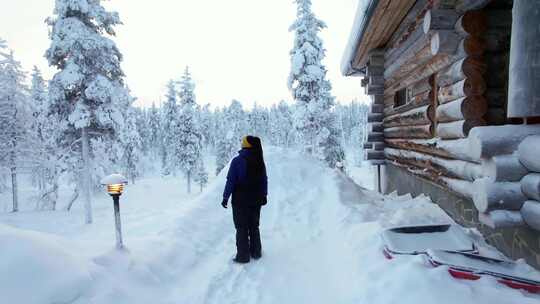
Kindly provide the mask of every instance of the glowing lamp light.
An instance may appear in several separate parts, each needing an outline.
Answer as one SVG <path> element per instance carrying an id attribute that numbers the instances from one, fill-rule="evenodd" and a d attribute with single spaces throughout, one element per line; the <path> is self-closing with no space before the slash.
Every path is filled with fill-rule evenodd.
<path id="1" fill-rule="evenodd" d="M 102 179 L 101 182 L 102 185 L 106 186 L 107 191 L 111 196 L 116 195 L 120 195 L 123 193 L 124 187 L 128 182 L 126 178 L 123 176 L 119 174 L 112 174 Z"/>
<path id="2" fill-rule="evenodd" d="M 111 195 L 121 195 L 124 189 L 124 185 L 122 184 L 111 184 L 107 185 L 107 192 Z"/>
<path id="3" fill-rule="evenodd" d="M 106 177 L 101 180 L 101 184 L 105 186 L 109 195 L 113 198 L 114 207 L 115 223 L 116 243 L 116 247 L 120 250 L 124 248 L 122 237 L 121 223 L 120 216 L 120 212 L 119 199 L 122 194 L 124 189 L 124 185 L 128 183 L 127 179 L 123 176 L 119 174 L 113 174 Z"/>

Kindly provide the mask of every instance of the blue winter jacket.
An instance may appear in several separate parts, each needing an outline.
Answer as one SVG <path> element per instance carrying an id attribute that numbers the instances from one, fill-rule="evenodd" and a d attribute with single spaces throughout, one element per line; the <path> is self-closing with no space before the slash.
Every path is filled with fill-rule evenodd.
<path id="1" fill-rule="evenodd" d="M 266 174 L 257 181 L 247 181 L 247 161 L 246 159 L 251 151 L 248 149 L 243 149 L 239 151 L 239 155 L 232 160 L 227 176 L 227 180 L 223 195 L 224 200 L 228 200 L 231 195 L 233 196 L 232 203 L 235 204 L 243 204 L 250 205 L 259 204 L 261 201 L 256 201 L 267 195 L 267 178 Z"/>

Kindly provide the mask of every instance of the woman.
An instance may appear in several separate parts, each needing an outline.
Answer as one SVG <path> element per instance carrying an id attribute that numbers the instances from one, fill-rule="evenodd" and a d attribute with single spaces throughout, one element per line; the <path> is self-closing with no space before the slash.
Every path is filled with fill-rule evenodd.
<path id="1" fill-rule="evenodd" d="M 237 156 L 232 160 L 227 176 L 227 181 L 223 195 L 222 207 L 227 208 L 228 198 L 232 195 L 232 200 L 233 218 L 236 231 L 236 239 L 237 253 L 234 261 L 238 263 L 248 263 L 250 258 L 259 259 L 262 255 L 259 227 L 259 222 L 261 206 L 266 205 L 267 201 L 267 179 L 266 170 L 260 138 L 251 136 L 247 136 L 242 139 L 242 148 Z"/>

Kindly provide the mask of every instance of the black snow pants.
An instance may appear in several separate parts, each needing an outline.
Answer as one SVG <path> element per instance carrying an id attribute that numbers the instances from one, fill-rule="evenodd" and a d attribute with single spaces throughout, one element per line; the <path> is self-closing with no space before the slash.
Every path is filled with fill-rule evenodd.
<path id="1" fill-rule="evenodd" d="M 246 206 L 233 204 L 233 218 L 236 230 L 237 259 L 243 261 L 249 261 L 250 256 L 256 258 L 261 257 L 261 240 L 260 236 L 259 225 L 261 206 Z"/>

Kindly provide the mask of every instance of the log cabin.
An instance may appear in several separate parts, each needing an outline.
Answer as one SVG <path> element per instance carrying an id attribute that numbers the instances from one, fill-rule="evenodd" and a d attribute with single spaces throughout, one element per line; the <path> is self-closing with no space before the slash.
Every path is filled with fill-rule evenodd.
<path id="1" fill-rule="evenodd" d="M 540 27 L 540 0 L 366 0 L 361 2 L 344 56 L 341 69 L 344 76 L 360 78 L 360 85 L 371 99 L 371 110 L 367 119 L 371 126 L 363 144 L 366 160 L 377 167 L 378 188 L 385 193 L 396 192 L 428 195 L 457 222 L 467 227 L 477 228 L 490 243 L 511 258 L 521 258 L 540 270 Z"/>

